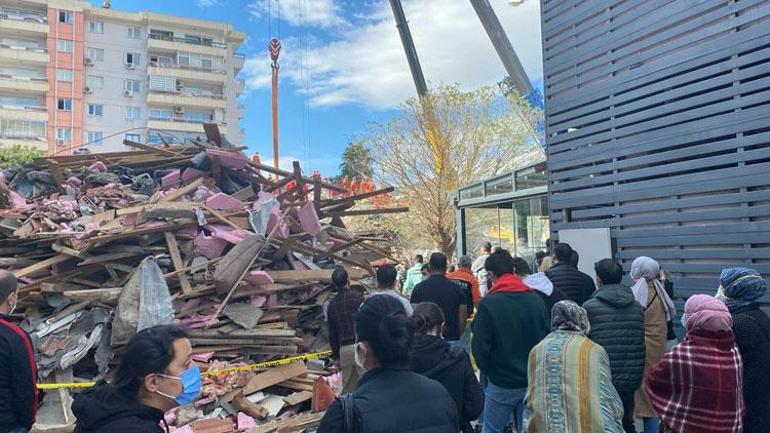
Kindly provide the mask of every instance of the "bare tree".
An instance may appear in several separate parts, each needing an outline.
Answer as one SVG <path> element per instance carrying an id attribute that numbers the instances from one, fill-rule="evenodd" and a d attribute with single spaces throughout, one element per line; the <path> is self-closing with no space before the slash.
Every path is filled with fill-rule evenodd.
<path id="1" fill-rule="evenodd" d="M 531 150 L 533 145 L 528 138 L 529 127 L 522 122 L 522 110 L 528 109 L 517 99 L 505 99 L 491 86 L 472 91 L 464 91 L 455 86 L 441 86 L 430 93 L 427 101 L 414 98 L 404 103 L 399 114 L 386 123 L 374 123 L 363 138 L 369 147 L 374 161 L 374 175 L 378 183 L 396 186 L 396 197 L 407 201 L 411 211 L 407 214 L 383 217 L 394 231 L 418 245 L 430 245 L 452 256 L 456 242 L 455 213 L 448 194 L 457 188 L 511 169 L 516 157 Z M 426 103 L 433 111 L 433 116 L 424 116 Z M 426 118 L 435 118 L 436 125 L 426 125 Z"/>

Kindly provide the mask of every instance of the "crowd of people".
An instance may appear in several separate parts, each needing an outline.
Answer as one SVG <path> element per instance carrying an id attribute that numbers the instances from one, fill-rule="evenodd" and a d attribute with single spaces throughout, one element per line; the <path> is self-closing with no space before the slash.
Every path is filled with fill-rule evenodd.
<path id="1" fill-rule="evenodd" d="M 631 265 L 626 286 L 622 264 L 609 257 L 594 264 L 595 280 L 578 269 L 579 255 L 567 243 L 556 244 L 550 256 L 538 256 L 535 264 L 513 256 L 506 250 L 485 245 L 479 258 L 460 257 L 451 273 L 446 255 L 416 256 L 414 265 L 401 271 L 388 263 L 376 269 L 376 287 L 365 293 L 352 286 L 346 269 L 338 266 L 331 275 L 334 291 L 325 307 L 332 357 L 342 375 L 343 391 L 321 420 L 318 433 L 347 432 L 495 433 L 509 431 L 536 433 L 636 433 L 638 422 L 643 433 L 767 433 L 770 429 L 770 319 L 759 307 L 768 285 L 757 271 L 747 268 L 723 269 L 715 295 L 690 295 L 681 317 L 685 338 L 672 344 L 677 313 L 670 282 L 652 257 L 637 257 Z M 201 389 L 201 374 L 192 359 L 192 346 L 184 330 L 173 325 L 145 329 L 132 337 L 110 384 L 102 383 L 76 396 L 72 409 L 77 419 L 75 433 L 112 433 L 165 432 L 164 412 L 196 401 Z M 33 343 L 13 315 L 18 296 L 16 277 L 0 271 L 0 366 L 0 433 L 28 433 L 34 423 L 38 401 Z"/>

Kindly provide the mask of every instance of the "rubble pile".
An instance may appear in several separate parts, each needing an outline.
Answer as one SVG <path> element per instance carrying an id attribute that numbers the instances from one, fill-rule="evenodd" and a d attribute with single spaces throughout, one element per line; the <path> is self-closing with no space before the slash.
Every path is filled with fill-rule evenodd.
<path id="1" fill-rule="evenodd" d="M 342 218 L 348 215 L 406 211 L 402 208 L 350 210 L 358 201 L 390 193 L 390 188 L 355 195 L 316 176 L 305 177 L 296 161 L 291 173 L 250 161 L 243 152 L 221 139 L 214 125 L 206 125 L 208 139 L 177 147 L 155 147 L 125 141 L 138 150 L 130 152 L 40 158 L 21 168 L 5 170 L 0 181 L 0 268 L 12 271 L 20 281 L 19 307 L 27 317 L 24 325 L 34 339 L 42 383 L 77 383 L 108 379 L 123 347 L 136 331 L 158 324 L 179 323 L 189 330 L 197 363 L 214 374 L 206 375 L 206 389 L 200 401 L 173 414 L 169 424 L 185 432 L 298 431 L 320 421 L 320 415 L 309 411 L 322 381 L 325 388 L 335 380 L 319 361 L 298 361 L 267 368 L 242 368 L 234 372 L 216 373 L 225 369 L 326 350 L 328 346 L 323 319 L 323 306 L 330 293 L 329 282 L 334 265 L 346 266 L 354 282 L 370 277 L 373 262 L 390 256 L 387 239 L 371 233 L 358 237 L 346 230 Z M 51 387 L 45 398 L 38 425 L 71 426 L 73 420 L 68 408 L 72 387 Z"/>

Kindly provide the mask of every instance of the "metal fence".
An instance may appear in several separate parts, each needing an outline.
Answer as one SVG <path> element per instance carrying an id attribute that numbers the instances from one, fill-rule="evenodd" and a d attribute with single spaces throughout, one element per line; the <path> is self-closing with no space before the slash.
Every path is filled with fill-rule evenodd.
<path id="1" fill-rule="evenodd" d="M 645 254 L 658 260 L 673 276 L 679 297 L 697 292 L 713 293 L 718 285 L 717 277 L 722 267 L 732 265 L 750 266 L 770 277 L 770 1 L 766 0 L 673 0 L 626 1 L 622 0 L 541 0 L 542 14 L 551 227 L 555 233 L 560 229 L 610 227 L 617 257 L 622 260 L 627 271 L 633 258 Z"/>

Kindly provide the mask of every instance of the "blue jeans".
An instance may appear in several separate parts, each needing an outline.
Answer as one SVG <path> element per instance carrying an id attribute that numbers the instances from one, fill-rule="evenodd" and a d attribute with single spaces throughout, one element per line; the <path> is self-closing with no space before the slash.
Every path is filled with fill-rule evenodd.
<path id="1" fill-rule="evenodd" d="M 502 433 L 509 422 L 513 421 L 516 427 L 518 433 L 522 433 L 523 415 L 525 404 L 524 398 L 527 390 L 526 388 L 508 389 L 497 386 L 488 381 L 485 391 L 485 400 L 483 414 L 483 426 L 482 433 Z"/>
<path id="2" fill-rule="evenodd" d="M 656 418 L 651 418 L 646 417 L 642 418 L 643 422 L 644 433 L 659 433 L 660 429 L 660 421 Z"/>

